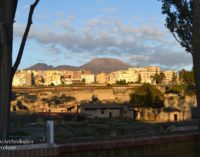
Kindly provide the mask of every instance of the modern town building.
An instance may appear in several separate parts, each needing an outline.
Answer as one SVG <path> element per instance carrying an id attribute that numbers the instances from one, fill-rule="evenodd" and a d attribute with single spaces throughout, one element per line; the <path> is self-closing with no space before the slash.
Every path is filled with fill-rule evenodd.
<path id="1" fill-rule="evenodd" d="M 97 74 L 96 77 L 96 82 L 100 84 L 107 84 L 109 80 L 109 75 L 106 73 L 99 73 L 101 74 Z"/>
<path id="2" fill-rule="evenodd" d="M 82 74 L 81 77 L 82 82 L 87 83 L 85 84 L 90 84 L 95 82 L 95 75 L 93 74 Z"/>
<path id="3" fill-rule="evenodd" d="M 32 85 L 39 86 L 43 85 L 46 86 L 52 85 L 56 86 L 61 85 L 67 85 L 79 83 L 84 83 L 88 84 L 97 83 L 103 85 L 112 84 L 116 84 L 117 81 L 124 81 L 127 83 L 149 83 L 153 84 L 156 82 L 153 78 L 156 74 L 160 74 L 162 71 L 165 75 L 165 78 L 164 83 L 167 84 L 172 81 L 172 78 L 177 75 L 176 71 L 171 70 L 163 71 L 160 70 L 160 67 L 156 66 L 148 66 L 144 67 L 133 67 L 126 70 L 122 70 L 116 71 L 109 73 L 104 73 L 104 72 L 97 74 L 93 74 L 89 71 L 83 70 L 23 70 L 17 71 L 14 77 L 13 84 L 13 86 L 28 86 Z"/>
<path id="4" fill-rule="evenodd" d="M 17 71 L 15 75 L 14 74 L 13 82 L 13 86 L 29 86 L 33 85 L 33 74 L 31 70 L 20 70 L 22 71 Z"/>

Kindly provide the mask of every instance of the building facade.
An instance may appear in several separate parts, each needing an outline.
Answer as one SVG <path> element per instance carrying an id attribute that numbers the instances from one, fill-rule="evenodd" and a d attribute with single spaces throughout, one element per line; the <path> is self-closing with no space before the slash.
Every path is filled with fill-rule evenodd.
<path id="1" fill-rule="evenodd" d="M 96 77 L 96 82 L 99 84 L 107 84 L 109 81 L 109 75 L 106 73 L 99 73 L 101 74 L 97 74 Z"/>
<path id="2" fill-rule="evenodd" d="M 85 82 L 87 84 L 91 84 L 95 82 L 95 75 L 93 74 L 82 74 L 81 77 L 82 82 Z"/>

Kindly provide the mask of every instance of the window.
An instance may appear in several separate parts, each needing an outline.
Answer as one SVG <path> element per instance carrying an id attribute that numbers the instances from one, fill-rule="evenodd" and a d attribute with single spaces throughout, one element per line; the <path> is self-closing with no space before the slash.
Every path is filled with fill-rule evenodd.
<path id="1" fill-rule="evenodd" d="M 178 115 L 176 114 L 174 114 L 174 121 L 177 121 L 178 119 Z"/>
<path id="2" fill-rule="evenodd" d="M 109 112 L 109 117 L 112 118 L 112 112 Z"/>
<path id="3" fill-rule="evenodd" d="M 101 113 L 102 114 L 104 114 L 104 110 L 102 108 Z"/>

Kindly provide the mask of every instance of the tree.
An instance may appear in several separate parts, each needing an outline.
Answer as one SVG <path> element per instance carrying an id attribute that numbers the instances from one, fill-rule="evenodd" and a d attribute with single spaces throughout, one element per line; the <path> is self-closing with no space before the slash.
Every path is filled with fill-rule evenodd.
<path id="1" fill-rule="evenodd" d="M 153 81 L 155 81 L 157 85 L 158 84 L 161 84 L 164 80 L 166 77 L 164 73 L 162 72 L 159 74 L 156 73 L 156 74 L 152 76 Z"/>
<path id="2" fill-rule="evenodd" d="M 0 53 L 0 140 L 6 139 L 8 135 L 9 129 L 9 120 L 10 104 L 12 92 L 12 81 L 15 73 L 20 63 L 23 53 L 26 42 L 32 22 L 32 16 L 36 7 L 40 0 L 35 0 L 35 1 L 30 7 L 30 8 L 27 25 L 23 36 L 16 60 L 12 66 L 12 57 L 13 47 L 12 49 L 13 41 L 13 24 L 15 20 L 15 16 L 18 3 L 18 0 L 0 0 Z"/>
<path id="3" fill-rule="evenodd" d="M 163 93 L 160 90 L 153 86 L 147 83 L 144 84 L 136 89 L 134 93 L 130 94 L 130 103 L 132 103 L 134 107 L 138 107 L 143 108 L 143 107 L 152 108 L 159 108 L 163 107 L 164 97 Z"/>
<path id="4" fill-rule="evenodd" d="M 160 83 L 162 83 L 166 77 L 164 73 L 162 71 L 159 76 L 160 76 Z"/>
<path id="5" fill-rule="evenodd" d="M 174 71 L 171 82 L 173 83 L 177 83 L 177 76 Z"/>
<path id="6" fill-rule="evenodd" d="M 164 93 L 170 93 L 179 94 L 180 96 L 180 94 L 184 96 L 187 95 L 192 96 L 190 95 L 195 95 L 195 86 L 192 84 L 183 84 L 179 85 L 175 85 L 167 89 L 168 90 Z"/>
<path id="7" fill-rule="evenodd" d="M 125 79 L 124 80 L 120 80 L 116 81 L 116 85 L 127 85 L 127 83 Z"/>
<path id="8" fill-rule="evenodd" d="M 153 82 L 157 84 L 159 83 L 159 75 L 156 73 L 155 75 L 151 76 Z"/>
<path id="9" fill-rule="evenodd" d="M 199 120 L 199 129 L 200 127 L 200 8 L 200 0 L 161 0 L 162 2 L 162 13 L 166 15 L 166 26 L 170 31 L 178 42 L 180 43 L 182 47 L 184 47 L 186 51 L 192 55 L 193 61 L 194 77 L 195 83 L 195 87 L 197 99 L 197 104 L 199 116 L 198 118 Z M 199 130 L 199 144 L 200 142 L 200 128 Z"/>
<path id="10" fill-rule="evenodd" d="M 166 26 L 170 31 L 173 35 L 176 40 L 185 48 L 187 52 L 192 52 L 192 23 L 193 15 L 192 11 L 193 1 L 191 0 L 161 0 L 162 2 L 162 13 L 166 15 Z"/>
<path id="11" fill-rule="evenodd" d="M 136 83 L 141 83 L 142 80 L 141 75 L 140 73 L 138 76 L 138 81 L 137 79 Z"/>
<path id="12" fill-rule="evenodd" d="M 194 72 L 192 71 L 187 71 L 183 69 L 183 71 L 182 69 L 179 73 L 179 81 L 183 83 L 192 84 L 194 84 Z"/>
<path id="13" fill-rule="evenodd" d="M 84 79 L 83 77 L 82 82 L 85 83 L 86 81 L 85 77 Z"/>

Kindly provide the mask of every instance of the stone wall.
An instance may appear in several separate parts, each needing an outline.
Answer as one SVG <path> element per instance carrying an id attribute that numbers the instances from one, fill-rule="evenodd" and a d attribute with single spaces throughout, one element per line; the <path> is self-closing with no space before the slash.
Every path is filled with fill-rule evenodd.
<path id="1" fill-rule="evenodd" d="M 164 101 L 165 107 L 181 108 L 187 108 L 196 107 L 197 105 L 196 96 L 181 96 L 177 94 L 176 94 L 168 93 L 170 94 L 165 94 L 165 103 Z"/>
<path id="2" fill-rule="evenodd" d="M 30 157 L 71 157 L 197 157 L 197 141 L 198 137 L 197 134 L 191 134 L 189 135 L 179 135 L 160 137 L 139 138 L 135 139 L 126 139 L 107 141 L 95 142 L 91 142 L 75 144 L 53 145 L 50 146 L 46 144 L 41 145 L 19 146 L 13 151 L 0 150 L 0 156 L 9 157 L 21 157 L 25 156 Z"/>

